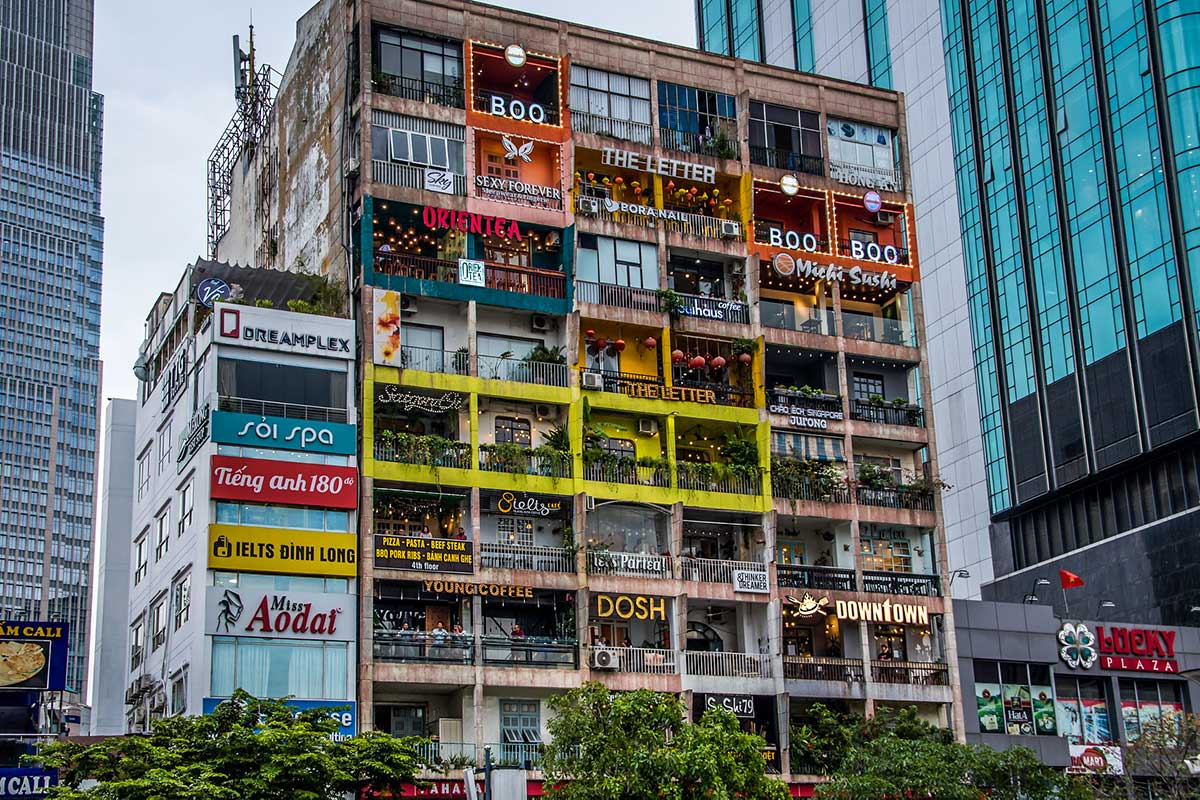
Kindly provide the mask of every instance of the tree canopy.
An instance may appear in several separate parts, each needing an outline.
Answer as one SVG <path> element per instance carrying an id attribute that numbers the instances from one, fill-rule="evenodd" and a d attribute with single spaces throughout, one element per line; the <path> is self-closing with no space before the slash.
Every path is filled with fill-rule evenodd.
<path id="1" fill-rule="evenodd" d="M 61 784 L 47 795 L 54 800 L 341 800 L 344 793 L 364 789 L 389 790 L 398 797 L 401 783 L 411 782 L 419 766 L 414 741 L 371 731 L 339 742 L 330 738 L 339 727 L 325 708 L 297 712 L 279 700 L 258 699 L 241 691 L 206 716 L 157 719 L 150 735 L 113 737 L 91 745 L 63 742 L 47 745 L 33 762 L 59 770 Z M 78 788 L 88 778 L 100 782 L 87 790 Z"/>
<path id="2" fill-rule="evenodd" d="M 686 722 L 683 704 L 676 696 L 644 690 L 614 693 L 599 683 L 590 683 L 549 700 L 555 715 L 548 724 L 553 740 L 547 747 L 543 762 L 546 791 L 552 800 L 730 800 L 734 798 L 781 800 L 790 796 L 785 784 L 766 775 L 765 741 L 759 736 L 742 731 L 733 715 L 721 710 L 708 711 L 697 723 Z"/>

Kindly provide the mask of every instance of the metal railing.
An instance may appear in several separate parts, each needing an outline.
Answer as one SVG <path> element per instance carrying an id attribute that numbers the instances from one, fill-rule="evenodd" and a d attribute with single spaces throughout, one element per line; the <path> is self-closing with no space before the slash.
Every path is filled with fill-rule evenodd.
<path id="1" fill-rule="evenodd" d="M 491 665 L 548 668 L 564 668 L 577 669 L 579 665 L 579 647 L 577 642 L 540 637 L 527 637 L 513 638 L 502 636 L 481 636 L 483 664 Z"/>
<path id="2" fill-rule="evenodd" d="M 590 282 L 577 280 L 575 284 L 575 297 L 577 302 L 612 306 L 640 311 L 657 312 L 661 311 L 657 290 Z"/>
<path id="3" fill-rule="evenodd" d="M 585 466 L 584 475 L 586 480 L 598 481 L 608 483 L 662 487 L 670 487 L 670 469 L 662 466 L 642 466 L 626 459 L 615 462 L 598 461 Z"/>
<path id="4" fill-rule="evenodd" d="M 272 416 L 313 421 L 344 423 L 348 421 L 348 411 L 344 408 L 337 408 L 235 397 L 219 396 L 216 406 L 218 410 L 264 416 Z"/>
<path id="5" fill-rule="evenodd" d="M 903 191 L 903 178 L 900 169 L 888 169 L 862 165 L 855 163 L 830 160 L 828 178 L 849 185 L 898 192 Z"/>
<path id="6" fill-rule="evenodd" d="M 817 657 L 783 656 L 784 679 L 801 680 L 853 682 L 865 682 L 864 664 L 861 659 L 833 657 Z"/>
<path id="7" fill-rule="evenodd" d="M 683 303 L 679 313 L 686 316 L 745 324 L 749 324 L 749 310 L 746 304 L 738 301 L 704 296 L 680 293 Z"/>
<path id="8" fill-rule="evenodd" d="M 842 311 L 842 325 L 843 335 L 847 338 L 906 346 L 916 346 L 915 332 L 910 323 L 904 320 L 886 318 L 849 311 Z"/>
<path id="9" fill-rule="evenodd" d="M 557 478 L 572 478 L 572 459 L 569 453 L 548 453 L 533 449 L 495 449 L 486 445 L 480 445 L 479 466 L 482 471 L 533 475 Z"/>
<path id="10" fill-rule="evenodd" d="M 561 272 L 497 264 L 489 262 L 485 264 L 484 288 L 548 297 L 556 299 L 565 299 L 565 276 Z M 457 261 L 425 257 L 406 253 L 376 251 L 374 265 L 375 270 L 383 274 L 457 284 L 459 272 Z"/>
<path id="11" fill-rule="evenodd" d="M 852 503 L 852 497 L 848 486 L 840 481 L 832 483 L 812 478 L 788 478 L 779 476 L 772 472 L 772 496 L 783 499 L 830 503 L 847 504 Z"/>
<path id="12" fill-rule="evenodd" d="M 503 743 L 490 743 L 486 746 L 490 748 L 495 765 L 503 767 L 519 767 L 527 770 L 540 768 L 545 744 L 539 743 L 517 743 L 505 742 Z"/>
<path id="13" fill-rule="evenodd" d="M 887 402 L 877 405 L 864 400 L 853 399 L 851 403 L 851 416 L 853 420 L 884 424 L 912 427 L 924 427 L 924 416 L 922 407 L 912 405 L 903 405 L 897 406 Z"/>
<path id="14" fill-rule="evenodd" d="M 843 420 L 844 414 L 841 400 L 833 396 L 812 396 L 793 391 L 773 390 L 771 394 L 771 403 L 769 409 L 772 413 L 779 413 L 800 416 L 809 416 L 834 421 Z"/>
<path id="15" fill-rule="evenodd" d="M 767 571 L 766 565 L 756 562 L 684 557 L 680 559 L 682 580 L 715 583 L 733 583 L 733 571 L 744 571 L 761 573 L 765 575 Z"/>
<path id="16" fill-rule="evenodd" d="M 464 108 L 464 93 L 462 85 L 458 83 L 444 84 L 436 84 L 413 78 L 379 73 L 374 76 L 373 83 L 375 89 L 384 94 L 439 105 L 460 108 Z"/>
<path id="17" fill-rule="evenodd" d="M 721 218 L 680 210 L 676 210 L 676 218 L 662 220 L 664 226 L 667 230 L 674 231 L 686 236 L 717 239 L 724 238 L 732 240 L 739 240 L 743 237 L 741 221 Z"/>
<path id="18" fill-rule="evenodd" d="M 934 498 L 931 492 L 894 487 L 873 488 L 859 485 L 856 489 L 856 499 L 858 503 L 865 505 L 907 510 L 934 511 Z"/>
<path id="19" fill-rule="evenodd" d="M 400 362 L 399 366 L 403 369 L 409 369 L 426 372 L 465 375 L 469 374 L 470 359 L 469 354 L 465 349 L 457 351 L 450 351 L 407 345 L 402 345 L 400 351 Z"/>
<path id="20" fill-rule="evenodd" d="M 477 757 L 475 743 L 469 743 L 419 740 L 413 744 L 420 763 L 433 767 L 443 766 L 452 760 L 466 762 L 474 764 Z"/>
<path id="21" fill-rule="evenodd" d="M 899 573 L 887 571 L 871 570 L 863 570 L 863 588 L 865 592 L 899 595 L 934 597 L 941 595 L 940 576 L 929 574 Z"/>
<path id="22" fill-rule="evenodd" d="M 475 111 L 491 115 L 491 97 L 502 97 L 506 109 L 510 109 L 514 102 L 523 104 L 526 110 L 524 120 L 528 122 L 537 122 L 550 125 L 559 125 L 560 117 L 557 101 L 550 103 L 539 102 L 531 98 L 521 97 L 491 89 L 477 88 L 473 93 L 473 107 Z M 540 106 L 544 112 L 544 119 L 534 120 L 530 114 L 530 108 L 535 105 Z M 512 119 L 513 117 L 506 113 L 505 118 Z"/>
<path id="23" fill-rule="evenodd" d="M 719 470 L 717 465 L 686 462 L 676 462 L 678 488 L 693 491 L 708 491 L 748 495 L 757 495 L 761 493 L 761 471 L 756 467 L 737 472 Z"/>
<path id="24" fill-rule="evenodd" d="M 515 569 L 543 572 L 573 573 L 576 569 L 574 551 L 561 547 L 515 544 L 492 542 L 480 542 L 480 557 L 482 566 L 490 568 Z"/>
<path id="25" fill-rule="evenodd" d="M 772 678 L 770 657 L 766 655 L 731 652 L 685 651 L 686 674 L 723 677 L 756 678 Z"/>
<path id="26" fill-rule="evenodd" d="M 608 650 L 616 653 L 616 671 L 649 674 L 678 674 L 679 666 L 676 650 L 651 648 L 593 646 L 588 648 L 589 662 L 597 672 L 603 668 L 595 668 L 596 661 L 594 654 L 597 650 Z"/>
<path id="27" fill-rule="evenodd" d="M 665 149 L 706 155 L 720 158 L 735 159 L 740 157 L 738 143 L 735 136 L 728 136 L 723 140 L 715 135 L 711 136 L 705 134 L 659 127 L 660 144 Z M 727 123 L 736 131 L 736 121 L 731 119 Z"/>
<path id="28" fill-rule="evenodd" d="M 846 239 L 837 239 L 838 255 L 849 258 L 857 258 L 884 265 L 908 265 L 910 256 L 908 249 L 895 246 L 875 243 L 859 243 L 863 249 L 856 255 L 854 251 L 854 240 Z M 883 254 L 884 248 L 894 248 L 896 256 L 895 261 L 889 261 Z M 870 257 L 877 254 L 872 249 L 879 246 L 878 258 Z M 870 256 L 863 253 L 870 252 Z"/>
<path id="29" fill-rule="evenodd" d="M 588 368 L 586 372 L 599 373 L 602 377 L 604 390 L 610 392 L 618 392 L 636 395 L 638 387 L 649 385 L 660 387 L 664 385 L 663 379 L 657 376 L 645 374 L 634 373 L 626 371 L 598 370 Z"/>
<path id="30" fill-rule="evenodd" d="M 948 686 L 948 664 L 933 662 L 882 661 L 876 660 L 871 662 L 872 680 L 879 683 L 936 686 Z"/>
<path id="31" fill-rule="evenodd" d="M 413 436 L 409 439 L 400 441 L 389 441 L 376 437 L 374 455 L 376 460 L 436 467 L 472 469 L 470 444 L 466 442 L 454 442 L 444 445 L 434 437 Z"/>
<path id="32" fill-rule="evenodd" d="M 672 558 L 668 555 L 627 553 L 603 550 L 590 550 L 588 553 L 587 566 L 589 574 L 658 578 L 668 579 L 672 577 Z"/>
<path id="33" fill-rule="evenodd" d="M 650 145 L 652 141 L 652 124 L 626 120 L 620 120 L 571 108 L 571 127 L 573 132 L 602 135 L 616 139 Z"/>
<path id="34" fill-rule="evenodd" d="M 760 312 L 762 324 L 767 327 L 830 336 L 836 335 L 835 316 L 832 309 L 811 308 L 807 317 L 797 318 L 794 306 L 787 306 L 782 309 L 770 304 L 764 305 L 760 304 Z"/>
<path id="35" fill-rule="evenodd" d="M 374 630 L 374 658 L 381 661 L 402 662 L 434 662 L 474 664 L 475 639 L 469 634 L 455 634 L 447 632 L 440 635 L 422 631 L 407 632 L 378 629 Z"/>
<path id="36" fill-rule="evenodd" d="M 568 385 L 568 366 L 564 364 L 487 355 L 477 355 L 477 375 L 481 378 L 563 387 Z"/>
<path id="37" fill-rule="evenodd" d="M 690 379 L 678 377 L 682 374 L 688 374 L 692 370 L 677 369 L 673 385 L 678 387 L 707 390 L 714 393 L 714 400 L 717 404 L 747 408 L 754 407 L 754 396 L 753 389 L 730 384 Z"/>
<path id="38" fill-rule="evenodd" d="M 372 160 L 372 180 L 377 183 L 421 190 L 425 189 L 425 180 L 426 168 L 376 158 Z M 453 174 L 453 194 L 461 196 L 466 195 L 466 179 L 464 175 Z"/>
<path id="39" fill-rule="evenodd" d="M 610 209 L 605 200 L 611 200 L 611 191 L 603 185 L 585 183 L 581 184 L 574 205 L 576 215 L 586 217 L 611 220 L 615 222 L 647 228 L 657 227 L 656 217 L 646 213 L 633 213 L 620 211 L 619 207 Z M 647 198 L 646 203 L 652 202 Z"/>
<path id="40" fill-rule="evenodd" d="M 771 231 L 778 231 L 779 239 L 783 239 L 786 234 L 786 229 L 774 222 L 766 220 L 759 220 L 754 223 L 754 242 L 762 244 L 771 244 Z M 829 241 L 827 237 L 819 236 L 814 232 L 810 234 L 814 239 L 808 240 L 810 244 L 815 240 L 816 246 L 819 251 L 828 251 Z M 802 245 L 806 237 L 804 233 L 798 233 Z"/>
<path id="41" fill-rule="evenodd" d="M 856 582 L 854 570 L 831 567 L 804 565 L 778 564 L 777 569 L 777 582 L 780 588 L 825 590 L 830 591 L 856 591 Z"/>
<path id="42" fill-rule="evenodd" d="M 750 161 L 754 164 L 774 168 L 792 170 L 807 174 L 824 176 L 824 157 L 801 154 L 792 150 L 749 145 Z"/>

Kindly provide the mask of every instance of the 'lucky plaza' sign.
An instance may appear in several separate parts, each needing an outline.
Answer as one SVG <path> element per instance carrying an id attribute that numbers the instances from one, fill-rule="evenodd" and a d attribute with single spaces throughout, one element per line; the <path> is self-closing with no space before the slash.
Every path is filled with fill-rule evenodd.
<path id="1" fill-rule="evenodd" d="M 346 509 L 354 509 L 357 504 L 357 471 L 354 467 L 213 455 L 212 460 L 212 475 L 211 492 L 213 499 Z"/>

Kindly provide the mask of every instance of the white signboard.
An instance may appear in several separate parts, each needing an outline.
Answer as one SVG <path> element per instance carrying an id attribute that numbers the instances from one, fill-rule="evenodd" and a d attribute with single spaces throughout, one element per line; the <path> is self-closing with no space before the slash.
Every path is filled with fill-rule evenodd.
<path id="1" fill-rule="evenodd" d="M 355 597 L 347 593 L 280 592 L 216 586 L 206 588 L 205 632 L 210 635 L 300 639 L 319 641 L 353 641 L 355 637 Z"/>
<path id="2" fill-rule="evenodd" d="M 397 292 L 376 287 L 372 289 L 373 305 L 373 364 L 385 366 L 401 366 L 401 295 Z"/>
<path id="3" fill-rule="evenodd" d="M 483 287 L 486 285 L 486 267 L 485 262 L 476 260 L 466 259 L 459 258 L 458 261 L 458 281 L 460 285 Z"/>
<path id="4" fill-rule="evenodd" d="M 213 328 L 214 343 L 290 353 L 319 356 L 349 360 L 355 357 L 353 324 L 350 320 L 317 315 L 246 306 L 217 303 L 214 312 L 217 321 Z"/>
<path id="5" fill-rule="evenodd" d="M 1092 745 L 1070 744 L 1069 748 L 1070 764 L 1065 771 L 1069 774 L 1093 774 L 1120 775 L 1124 774 L 1122 752 L 1120 746 L 1104 745 Z"/>
<path id="6" fill-rule="evenodd" d="M 605 147 L 602 151 L 602 161 L 603 165 L 653 173 L 686 180 L 691 180 L 710 184 L 715 182 L 716 176 L 715 168 L 697 163 L 679 161 L 631 151 Z"/>
<path id="7" fill-rule="evenodd" d="M 424 186 L 425 190 L 448 194 L 454 194 L 454 174 L 446 170 L 426 168 L 424 175 Z"/>
<path id="8" fill-rule="evenodd" d="M 732 570 L 732 580 L 735 592 L 742 592 L 762 594 L 769 594 L 770 590 L 767 573 L 763 571 L 751 570 Z"/>

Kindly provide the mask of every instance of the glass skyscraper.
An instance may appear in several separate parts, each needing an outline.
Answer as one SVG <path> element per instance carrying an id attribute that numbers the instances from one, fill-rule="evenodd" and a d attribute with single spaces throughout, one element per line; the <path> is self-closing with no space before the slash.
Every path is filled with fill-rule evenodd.
<path id="1" fill-rule="evenodd" d="M 70 688 L 83 693 L 86 679 L 89 576 L 95 489 L 96 442 L 100 372 L 99 340 L 103 220 L 100 214 L 102 97 L 92 90 L 93 12 L 92 0 L 8 0 L 0 5 L 0 99 L 0 433 L 0 619 L 55 619 L 71 623 L 71 642 L 67 682 Z"/>

